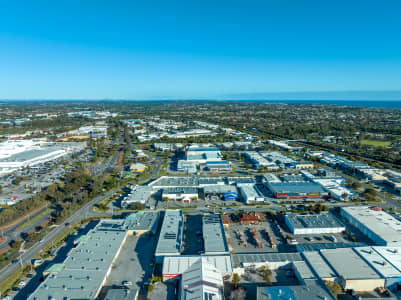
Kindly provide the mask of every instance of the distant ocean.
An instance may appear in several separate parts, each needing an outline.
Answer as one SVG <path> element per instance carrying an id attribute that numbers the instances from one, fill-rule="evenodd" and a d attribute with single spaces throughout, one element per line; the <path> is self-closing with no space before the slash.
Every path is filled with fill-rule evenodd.
<path id="1" fill-rule="evenodd" d="M 344 106 L 367 107 L 376 108 L 397 109 L 401 109 L 401 101 L 391 100 L 393 101 L 381 101 L 371 100 L 367 101 L 359 100 L 238 100 L 244 102 L 254 102 L 275 103 L 298 104 L 311 104 L 334 105 Z M 238 101 L 237 99 L 233 101 Z"/>

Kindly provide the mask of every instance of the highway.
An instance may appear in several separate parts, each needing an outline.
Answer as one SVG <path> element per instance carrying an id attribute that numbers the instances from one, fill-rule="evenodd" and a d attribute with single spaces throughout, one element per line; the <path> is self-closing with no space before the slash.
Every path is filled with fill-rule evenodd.
<path id="1" fill-rule="evenodd" d="M 0 250 L 4 248 L 9 245 L 9 244 L 12 240 L 16 240 L 20 237 L 22 232 L 28 232 L 30 231 L 41 224 L 47 219 L 49 218 L 50 214 L 46 214 L 41 217 L 30 224 L 24 227 L 20 228 L 24 223 L 40 214 L 45 211 L 48 207 L 49 206 L 45 206 L 34 214 L 31 215 L 27 218 L 25 218 L 16 224 L 9 227 L 5 229 L 1 230 L 1 235 L 5 237 L 6 239 L 1 243 L 0 244 Z"/>
<path id="2" fill-rule="evenodd" d="M 11 263 L 6 266 L 0 270 L 0 283 L 4 280 L 19 268 L 23 264 L 29 264 L 34 257 L 44 248 L 54 240 L 57 236 L 63 232 L 66 228 L 64 224 L 54 227 L 43 239 L 43 243 L 36 243 L 30 248 L 21 253 L 20 262 L 16 263 Z M 92 207 L 97 203 L 110 196 L 120 188 L 117 188 L 95 198 L 88 203 L 77 211 L 64 222 L 72 224 L 80 220 L 91 217 L 104 216 L 111 215 L 107 213 L 100 214 L 92 211 Z"/>

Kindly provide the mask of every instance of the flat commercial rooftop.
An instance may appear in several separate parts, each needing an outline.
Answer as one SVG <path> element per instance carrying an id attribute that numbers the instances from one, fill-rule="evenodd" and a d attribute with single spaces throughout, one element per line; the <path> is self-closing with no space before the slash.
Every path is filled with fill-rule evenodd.
<path id="1" fill-rule="evenodd" d="M 339 242 L 337 243 L 314 243 L 302 244 L 296 245 L 297 251 L 300 252 L 316 251 L 326 249 L 347 248 L 359 247 L 366 246 L 366 243 L 359 242 L 355 243 L 349 243 Z"/>
<path id="2" fill-rule="evenodd" d="M 65 152 L 63 149 L 59 148 L 47 148 L 43 149 L 34 149 L 14 154 L 8 157 L 0 159 L 0 163 L 3 162 L 22 162 L 27 161 L 54 153 L 55 154 Z"/>
<path id="3" fill-rule="evenodd" d="M 234 267 L 239 267 L 242 263 L 250 264 L 254 263 L 273 262 L 286 262 L 303 261 L 303 259 L 299 253 L 293 252 L 295 253 L 257 253 L 235 254 L 232 255 L 233 263 Z"/>
<path id="4" fill-rule="evenodd" d="M 256 183 L 255 179 L 252 177 L 227 177 L 229 184 L 252 184 Z"/>
<path id="5" fill-rule="evenodd" d="M 355 206 L 353 207 L 341 207 L 342 214 L 349 215 L 360 223 L 364 226 L 370 231 L 374 233 L 387 243 L 389 245 L 393 244 L 394 245 L 401 246 L 401 222 L 389 214 L 383 211 L 379 211 L 371 209 L 367 206 Z"/>
<path id="6" fill-rule="evenodd" d="M 128 199 L 123 200 L 123 202 L 130 203 L 138 202 L 139 203 L 145 204 L 149 199 L 153 191 L 152 187 L 148 186 L 138 186 L 135 188 L 136 189 L 131 191 L 131 195 L 126 198 Z"/>
<path id="7" fill-rule="evenodd" d="M 230 255 L 203 255 L 201 256 L 197 255 L 192 256 L 165 256 L 163 262 L 163 269 L 162 273 L 165 275 L 179 275 L 186 271 L 187 269 L 201 257 L 205 259 L 223 274 L 232 273 L 233 269 L 232 268 L 232 264 Z"/>
<path id="8" fill-rule="evenodd" d="M 153 212 L 147 211 L 148 212 L 139 211 L 138 212 L 132 213 L 130 216 L 133 214 L 137 215 L 136 218 L 128 217 L 125 220 L 124 224 L 126 229 L 129 230 L 148 230 L 154 233 L 156 232 L 158 223 L 160 219 L 160 215 L 158 211 Z"/>
<path id="9" fill-rule="evenodd" d="M 293 264 L 294 267 L 297 271 L 301 279 L 305 280 L 308 279 L 316 279 L 316 278 L 312 271 L 305 261 L 297 261 L 293 262 Z"/>
<path id="10" fill-rule="evenodd" d="M 398 270 L 391 264 L 372 247 L 361 247 L 357 248 L 354 248 L 354 252 L 355 251 L 366 261 L 367 261 L 370 266 L 385 278 L 394 277 L 401 278 L 401 272 Z"/>
<path id="11" fill-rule="evenodd" d="M 320 281 L 311 279 L 313 280 L 306 280 L 306 285 L 286 286 L 264 287 L 257 287 L 257 300 L 288 300 L 292 299 L 301 300 L 309 300 L 334 299 L 330 292 L 328 290 L 326 286 Z"/>
<path id="12" fill-rule="evenodd" d="M 330 266 L 325 262 L 323 258 L 319 253 L 318 251 L 311 251 L 309 252 L 303 252 L 302 254 L 305 258 L 306 260 L 315 272 L 320 278 L 332 278 L 336 277 L 336 274 Z"/>
<path id="13" fill-rule="evenodd" d="M 341 227 L 345 229 L 344 225 L 339 222 L 332 214 L 328 213 L 322 213 L 318 214 L 309 214 L 305 215 L 295 214 L 288 214 L 284 217 L 290 222 L 294 229 L 315 228 L 332 228 L 337 227 L 335 228 Z"/>
<path id="14" fill-rule="evenodd" d="M 209 213 L 202 216 L 202 228 L 203 232 L 204 246 L 205 254 L 213 254 L 211 253 L 219 254 L 228 253 L 229 250 L 228 247 L 222 222 L 220 214 L 213 214 Z"/>
<path id="15" fill-rule="evenodd" d="M 223 177 L 202 177 L 200 178 L 199 179 L 199 184 L 200 186 L 205 185 L 221 185 L 225 183 L 225 181 Z"/>
<path id="16" fill-rule="evenodd" d="M 203 189 L 205 194 L 215 194 L 232 193 L 236 193 L 238 192 L 236 186 L 230 185 L 208 185 L 210 186 L 205 186 Z"/>
<path id="17" fill-rule="evenodd" d="M 198 189 L 195 187 L 169 187 L 163 189 L 163 194 L 198 194 Z"/>
<path id="18" fill-rule="evenodd" d="M 304 193 L 306 194 L 311 193 L 318 193 L 320 194 L 327 193 L 319 184 L 310 182 L 284 182 L 276 183 L 278 182 L 273 182 L 268 184 L 268 188 L 274 193 L 283 194 L 289 194 L 293 193 L 297 194 Z"/>
<path id="19" fill-rule="evenodd" d="M 262 195 L 257 188 L 256 185 L 242 185 L 238 187 L 244 196 L 245 194 L 248 199 L 263 197 L 262 196 Z"/>
<path id="20" fill-rule="evenodd" d="M 401 271 L 401 247 L 380 247 L 374 246 L 376 247 L 371 247 L 384 258 L 399 271 Z"/>
<path id="21" fill-rule="evenodd" d="M 64 262 L 64 268 L 56 272 L 50 273 L 43 283 L 37 288 L 29 298 L 31 300 L 54 299 L 54 300 L 75 299 L 85 299 L 89 300 L 95 298 L 110 268 L 112 263 L 126 236 L 126 231 L 114 228 L 119 224 L 111 220 L 102 220 L 96 227 L 87 234 L 87 239 L 83 239 L 79 242 L 77 247 L 72 249 Z M 109 222 L 112 226 L 106 226 Z"/>
<path id="22" fill-rule="evenodd" d="M 214 300 L 223 300 L 223 283 L 222 274 L 212 265 L 206 260 L 200 257 L 195 263 L 191 265 L 189 269 L 185 271 L 182 275 L 181 283 L 182 283 L 181 295 L 181 299 L 185 299 Z"/>
<path id="23" fill-rule="evenodd" d="M 189 186 L 196 187 L 200 184 L 199 183 L 198 177 L 190 177 L 186 176 L 180 177 L 163 176 L 148 185 L 152 186 L 153 188 L 162 187 L 185 187 Z"/>
<path id="24" fill-rule="evenodd" d="M 181 251 L 182 236 L 183 226 L 183 214 L 181 210 L 166 210 L 165 213 L 155 254 L 156 256 L 161 255 L 179 255 Z"/>
<path id="25" fill-rule="evenodd" d="M 379 279 L 380 277 L 361 257 L 354 252 L 352 248 L 338 248 L 340 249 L 321 250 L 320 253 L 338 275 L 346 280 L 361 279 Z"/>

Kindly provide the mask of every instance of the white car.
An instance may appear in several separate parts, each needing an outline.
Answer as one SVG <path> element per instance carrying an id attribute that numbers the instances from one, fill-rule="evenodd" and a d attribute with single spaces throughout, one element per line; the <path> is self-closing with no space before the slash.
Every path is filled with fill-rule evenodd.
<path id="1" fill-rule="evenodd" d="M 132 282 L 130 281 L 122 281 L 122 285 L 127 286 L 132 286 Z"/>
<path id="2" fill-rule="evenodd" d="M 23 280 L 21 280 L 18 285 L 20 287 L 25 287 L 26 286 L 26 282 Z"/>

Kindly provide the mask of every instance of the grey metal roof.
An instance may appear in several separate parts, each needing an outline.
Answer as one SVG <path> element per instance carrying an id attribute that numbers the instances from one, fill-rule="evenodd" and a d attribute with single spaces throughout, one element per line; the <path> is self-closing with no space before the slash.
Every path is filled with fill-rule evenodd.
<path id="1" fill-rule="evenodd" d="M 178 177 L 163 176 L 150 184 L 153 187 L 179 187 L 190 186 L 195 187 L 199 186 L 198 177 L 187 177 L 189 176 Z"/>
<path id="2" fill-rule="evenodd" d="M 204 244 L 205 254 L 220 253 L 220 254 L 224 253 L 228 253 L 228 247 L 225 235 L 224 228 L 222 223 L 220 214 L 214 214 L 208 213 L 210 214 L 205 214 L 202 218 L 202 225 Z"/>
<path id="3" fill-rule="evenodd" d="M 213 299 L 217 300 L 221 300 L 224 298 L 223 293 L 223 283 L 222 274 L 214 266 L 210 264 L 207 260 L 200 257 L 197 261 L 192 264 L 182 275 L 181 282 L 182 287 L 181 291 L 182 295 L 181 299 L 189 300 L 193 299 L 202 300 L 209 300 Z"/>
<path id="4" fill-rule="evenodd" d="M 234 267 L 239 267 L 243 263 L 253 263 L 276 262 L 285 262 L 304 261 L 299 253 L 294 252 L 292 253 L 257 253 L 235 254 L 232 255 L 233 263 Z"/>
<path id="5" fill-rule="evenodd" d="M 228 192 L 235 193 L 237 193 L 238 192 L 236 187 L 232 185 L 211 185 L 209 186 L 205 186 L 203 189 L 205 194 L 220 194 Z"/>
<path id="6" fill-rule="evenodd" d="M 380 253 L 375 250 L 375 247 L 357 247 L 359 248 L 354 248 L 354 252 L 355 250 L 371 267 L 385 278 L 401 278 L 401 272 L 394 267 L 391 263 L 383 257 Z"/>
<path id="7" fill-rule="evenodd" d="M 54 299 L 54 300 L 75 299 L 94 299 L 100 288 L 116 254 L 120 248 L 126 232 L 115 228 L 122 222 L 116 222 L 113 220 L 102 220 L 95 228 L 88 233 L 85 239 L 81 239 L 77 247 L 72 249 L 69 254 L 64 263 L 64 268 L 56 273 L 51 273 L 29 298 L 31 300 Z M 112 226 L 106 226 L 110 222 Z"/>
<path id="8" fill-rule="evenodd" d="M 285 286 L 263 287 L 257 287 L 257 300 L 286 300 L 290 299 L 303 300 L 308 300 L 335 299 L 329 291 L 322 281 L 312 279 L 305 281 L 306 285 Z"/>
<path id="9" fill-rule="evenodd" d="M 131 195 L 126 198 L 128 199 L 124 199 L 122 202 L 127 204 L 136 202 L 144 204 L 145 203 L 148 201 L 153 191 L 152 187 L 148 186 L 137 186 L 136 189 L 131 191 Z"/>
<path id="10" fill-rule="evenodd" d="M 310 182 L 285 182 L 277 183 L 273 182 L 268 184 L 268 188 L 274 193 L 323 193 L 327 193 L 319 184 Z"/>
<path id="11" fill-rule="evenodd" d="M 215 185 L 220 183 L 224 183 L 224 181 L 225 181 L 223 177 L 200 177 L 199 180 L 199 185 Z"/>
<path id="12" fill-rule="evenodd" d="M 250 183 L 248 184 L 256 183 L 255 179 L 252 177 L 227 177 L 229 183 L 241 184 L 242 183 Z"/>
<path id="13" fill-rule="evenodd" d="M 359 279 L 377 279 L 381 277 L 358 255 L 350 248 L 339 248 L 337 249 L 330 249 L 320 250 L 320 254 L 324 257 L 331 267 L 338 275 L 346 280 Z"/>
<path id="14" fill-rule="evenodd" d="M 22 162 L 31 160 L 46 155 L 63 150 L 64 149 L 58 148 L 47 148 L 45 149 L 34 149 L 14 154 L 8 157 L 1 159 L 0 158 L 0 162 Z"/>
<path id="15" fill-rule="evenodd" d="M 198 193 L 198 189 L 195 187 L 169 187 L 163 189 L 163 194 L 196 194 Z"/>
<path id="16" fill-rule="evenodd" d="M 341 207 L 341 214 L 348 218 L 354 218 L 353 223 L 358 223 L 364 227 L 369 231 L 373 232 L 376 235 L 381 239 L 388 245 L 401 245 L 401 222 L 386 212 L 382 211 L 378 211 L 374 210 L 367 206 L 355 206 L 351 207 Z"/>
<path id="17" fill-rule="evenodd" d="M 355 243 L 349 243 L 340 242 L 336 243 L 314 243 L 302 244 L 296 245 L 297 251 L 299 252 L 316 251 L 324 249 L 348 248 L 358 247 L 362 246 L 366 246 L 366 243 L 359 242 Z"/>
<path id="18" fill-rule="evenodd" d="M 294 269 L 298 272 L 299 276 L 302 280 L 309 279 L 316 279 L 315 275 L 305 261 L 294 261 L 293 264 Z"/>
<path id="19" fill-rule="evenodd" d="M 344 225 L 340 223 L 340 221 L 335 218 L 331 213 L 323 213 L 317 214 L 309 214 L 305 215 L 295 214 L 288 214 L 284 217 L 290 222 L 294 229 L 302 228 L 325 228 L 344 227 Z"/>
<path id="20" fill-rule="evenodd" d="M 256 186 L 257 185 L 241 185 L 239 188 L 244 197 L 246 196 L 246 198 L 255 198 L 262 197 L 262 195 L 261 193 Z"/>
<path id="21" fill-rule="evenodd" d="M 320 278 L 332 278 L 336 277 L 336 273 L 333 270 L 322 257 L 319 253 L 318 251 L 310 251 L 308 252 L 304 252 L 302 253 L 306 260 L 315 272 Z"/>
<path id="22" fill-rule="evenodd" d="M 183 228 L 183 215 L 182 210 L 166 210 L 161 229 L 157 246 L 155 253 L 156 256 L 167 255 L 179 255 L 181 251 L 182 236 Z"/>
<path id="23" fill-rule="evenodd" d="M 203 256 L 195 255 L 182 255 L 180 256 L 165 256 L 163 260 L 163 268 L 162 272 L 164 275 L 175 274 L 181 274 L 185 271 L 195 262 L 201 257 L 206 260 L 216 268 L 223 274 L 231 274 L 233 270 L 232 267 L 231 255 L 201 255 Z"/>
<path id="24" fill-rule="evenodd" d="M 160 219 L 160 215 L 158 211 L 153 212 L 147 211 L 149 212 L 143 212 L 142 211 L 135 213 L 139 216 L 135 219 L 131 218 L 126 219 L 124 223 L 125 229 L 130 230 L 148 230 L 153 232 L 154 233 L 156 232 L 158 223 Z"/>

